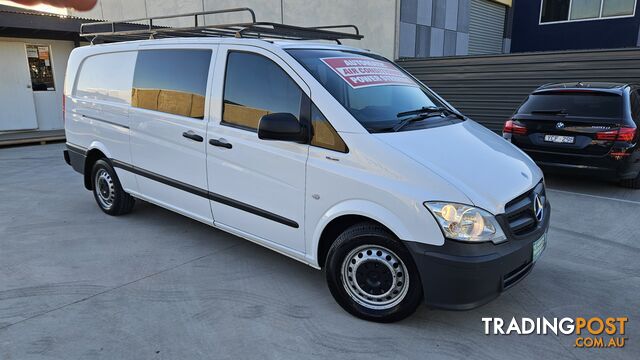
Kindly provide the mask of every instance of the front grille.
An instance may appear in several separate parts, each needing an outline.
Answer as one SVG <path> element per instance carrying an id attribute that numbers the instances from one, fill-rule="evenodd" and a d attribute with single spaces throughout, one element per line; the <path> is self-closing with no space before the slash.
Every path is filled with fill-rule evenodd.
<path id="1" fill-rule="evenodd" d="M 523 194 L 506 204 L 505 209 L 505 213 L 506 221 L 510 231 L 517 236 L 521 236 L 526 235 L 536 229 L 539 222 L 536 218 L 534 203 L 536 194 L 539 196 L 543 206 L 546 202 L 546 195 L 543 183 L 541 182 L 531 190 Z"/>

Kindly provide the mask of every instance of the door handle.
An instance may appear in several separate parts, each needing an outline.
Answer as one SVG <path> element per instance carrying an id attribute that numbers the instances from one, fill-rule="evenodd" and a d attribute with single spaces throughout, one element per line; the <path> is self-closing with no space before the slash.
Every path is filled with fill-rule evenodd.
<path id="1" fill-rule="evenodd" d="M 185 132 L 181 135 L 184 137 L 198 142 L 203 142 L 203 140 L 204 140 L 202 136 L 198 135 L 191 131 L 187 131 L 189 132 Z"/>
<path id="2" fill-rule="evenodd" d="M 210 139 L 209 142 L 210 145 L 227 148 L 227 149 L 231 149 L 233 145 L 227 142 L 223 140 L 225 139 Z"/>

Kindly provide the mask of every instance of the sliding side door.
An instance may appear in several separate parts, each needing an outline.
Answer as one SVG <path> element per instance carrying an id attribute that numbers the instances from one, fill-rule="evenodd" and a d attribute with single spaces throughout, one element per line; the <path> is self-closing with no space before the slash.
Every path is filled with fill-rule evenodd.
<path id="1" fill-rule="evenodd" d="M 127 167 L 136 174 L 139 190 L 141 197 L 204 222 L 212 223 L 213 219 L 208 199 L 206 165 L 206 120 L 208 116 L 208 80 L 212 75 L 211 62 L 216 49 L 211 47 L 203 48 L 191 47 L 179 48 L 154 48 L 141 47 L 139 51 L 134 74 L 131 117 L 131 142 L 132 164 L 115 164 L 116 166 Z"/>

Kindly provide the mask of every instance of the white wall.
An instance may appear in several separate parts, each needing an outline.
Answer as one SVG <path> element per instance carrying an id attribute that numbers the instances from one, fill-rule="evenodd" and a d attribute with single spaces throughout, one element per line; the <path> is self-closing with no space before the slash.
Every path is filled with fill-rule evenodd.
<path id="1" fill-rule="evenodd" d="M 356 24 L 365 38 L 361 41 L 346 41 L 347 44 L 372 50 L 393 59 L 395 52 L 394 47 L 396 36 L 397 0 L 98 0 L 96 7 L 88 12 L 71 11 L 72 15 L 100 19 L 118 20 L 185 13 L 198 11 L 242 7 L 249 7 L 254 10 L 258 21 L 282 22 L 304 26 L 343 24 Z M 208 16 L 207 23 L 248 21 L 248 17 L 228 16 Z M 169 25 L 192 24 L 189 18 L 180 21 L 166 24 Z"/>
<path id="2" fill-rule="evenodd" d="M 344 41 L 345 44 L 368 49 L 392 59 L 394 58 L 394 52 L 396 21 L 396 0 L 325 0 L 321 1 L 297 0 L 284 0 L 284 22 L 296 25 L 309 26 L 340 24 L 354 24 L 358 26 L 365 39 L 358 41 Z"/>
<path id="3" fill-rule="evenodd" d="M 38 125 L 38 130 L 51 130 L 63 128 L 62 109 L 62 98 L 64 81 L 67 63 L 70 53 L 74 47 L 74 43 L 69 41 L 38 39 L 12 38 L 0 38 L 2 41 L 15 42 L 19 42 L 24 44 L 43 45 L 50 45 L 51 49 L 51 60 L 54 76 L 55 91 L 34 91 L 33 93 Z M 26 52 L 24 62 L 27 63 Z M 3 71 L 10 71 L 10 69 L 3 69 Z"/>

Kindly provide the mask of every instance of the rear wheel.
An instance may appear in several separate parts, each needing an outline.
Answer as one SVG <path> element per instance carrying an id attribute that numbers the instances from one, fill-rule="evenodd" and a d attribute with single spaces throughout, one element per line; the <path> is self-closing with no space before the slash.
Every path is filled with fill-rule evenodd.
<path id="1" fill-rule="evenodd" d="M 635 178 L 622 180 L 620 183 L 620 185 L 624 187 L 636 189 L 640 189 L 640 172 Z"/>
<path id="2" fill-rule="evenodd" d="M 132 210 L 135 202 L 134 198 L 123 190 L 113 167 L 106 161 L 103 159 L 96 161 L 92 169 L 92 190 L 96 201 L 102 211 L 110 215 L 120 215 L 128 213 Z"/>
<path id="3" fill-rule="evenodd" d="M 362 223 L 353 226 L 344 231 L 331 246 L 326 261 L 326 275 L 329 288 L 336 301 L 348 312 L 362 319 L 380 322 L 389 322 L 398 321 L 412 314 L 422 301 L 422 288 L 419 274 L 411 256 L 397 238 L 380 225 L 368 223 Z"/>

